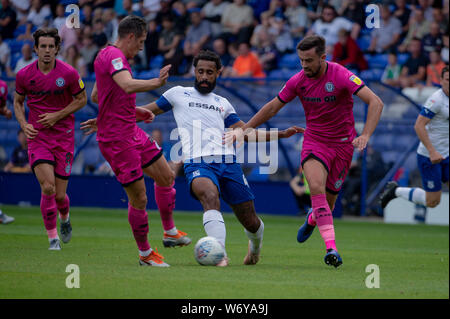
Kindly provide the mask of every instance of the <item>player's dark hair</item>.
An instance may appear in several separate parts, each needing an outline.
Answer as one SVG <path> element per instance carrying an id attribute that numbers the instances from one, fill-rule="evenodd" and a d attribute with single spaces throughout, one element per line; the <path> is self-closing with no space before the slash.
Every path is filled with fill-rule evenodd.
<path id="1" fill-rule="evenodd" d="M 34 46 L 37 47 L 39 46 L 39 39 L 42 37 L 49 37 L 54 38 L 55 42 L 55 45 L 59 52 L 60 42 L 61 44 L 61 39 L 56 28 L 40 28 L 33 33 L 34 42 Z"/>
<path id="2" fill-rule="evenodd" d="M 118 27 L 118 34 L 119 38 L 124 38 L 130 33 L 134 34 L 136 38 L 138 38 L 142 36 L 147 29 L 147 25 L 146 21 L 142 18 L 134 15 L 130 15 L 121 20 Z"/>
<path id="3" fill-rule="evenodd" d="M 208 50 L 201 50 L 194 58 L 193 63 L 194 67 L 196 67 L 198 63 L 198 61 L 203 60 L 215 62 L 217 70 L 219 70 L 222 68 L 222 64 L 220 58 L 215 52 Z"/>
<path id="4" fill-rule="evenodd" d="M 447 65 L 442 69 L 441 74 L 441 78 L 443 78 L 445 73 L 449 72 L 449 66 Z"/>
<path id="5" fill-rule="evenodd" d="M 316 35 L 309 35 L 311 36 L 307 36 L 301 40 L 298 44 L 296 48 L 300 51 L 306 51 L 315 48 L 315 52 L 320 56 L 321 56 L 326 53 L 325 52 L 325 40 L 323 37 Z"/>

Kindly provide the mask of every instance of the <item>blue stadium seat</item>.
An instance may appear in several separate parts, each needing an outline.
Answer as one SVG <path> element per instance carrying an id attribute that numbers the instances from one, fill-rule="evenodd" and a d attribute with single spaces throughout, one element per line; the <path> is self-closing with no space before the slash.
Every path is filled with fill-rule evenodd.
<path id="1" fill-rule="evenodd" d="M 361 50 L 363 50 L 363 51 L 369 48 L 371 40 L 371 38 L 370 34 L 365 34 L 367 35 L 361 35 L 356 41 Z"/>
<path id="2" fill-rule="evenodd" d="M 365 70 L 360 73 L 360 77 L 364 80 L 369 81 L 371 80 L 378 81 L 380 80 L 382 75 L 384 71 L 383 69 L 368 69 L 370 70 Z"/>
<path id="3" fill-rule="evenodd" d="M 406 62 L 409 57 L 409 54 L 408 53 L 404 53 L 402 54 L 398 54 L 397 56 L 397 60 L 398 64 L 402 65 Z"/>
<path id="4" fill-rule="evenodd" d="M 388 63 L 388 55 L 386 54 L 378 54 L 374 55 L 365 55 L 366 58 L 369 64 L 369 68 L 373 69 L 374 68 L 380 68 L 384 69 Z"/>
<path id="5" fill-rule="evenodd" d="M 152 69 L 159 69 L 163 66 L 162 65 L 164 58 L 162 55 L 158 55 L 154 57 L 150 60 L 150 63 L 149 68 Z"/>
<path id="6" fill-rule="evenodd" d="M 278 62 L 278 67 L 281 68 L 294 69 L 298 69 L 300 65 L 300 63 L 298 55 L 295 53 L 291 53 L 293 54 L 286 54 L 281 57 Z"/>

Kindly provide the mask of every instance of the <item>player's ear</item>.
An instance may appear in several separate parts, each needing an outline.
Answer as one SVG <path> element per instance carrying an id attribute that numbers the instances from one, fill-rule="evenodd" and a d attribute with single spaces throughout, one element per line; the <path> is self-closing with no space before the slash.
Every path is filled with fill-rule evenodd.
<path id="1" fill-rule="evenodd" d="M 218 78 L 222 73 L 224 69 L 223 65 L 217 72 L 217 74 L 216 78 Z"/>

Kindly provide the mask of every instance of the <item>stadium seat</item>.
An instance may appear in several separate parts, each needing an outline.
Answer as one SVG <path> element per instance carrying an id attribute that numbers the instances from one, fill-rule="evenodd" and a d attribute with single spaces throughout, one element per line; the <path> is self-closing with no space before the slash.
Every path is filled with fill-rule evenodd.
<path id="1" fill-rule="evenodd" d="M 379 69 L 384 69 L 388 63 L 388 55 L 386 54 L 378 54 L 374 55 L 365 55 L 366 58 L 369 64 L 369 68 L 372 69 L 381 68 Z"/>
<path id="2" fill-rule="evenodd" d="M 150 60 L 150 66 L 149 64 L 150 69 L 159 69 L 163 66 L 162 65 L 164 58 L 162 55 L 158 55 L 154 57 Z"/>
<path id="3" fill-rule="evenodd" d="M 278 65 L 279 68 L 296 69 L 298 69 L 300 65 L 300 63 L 298 55 L 295 53 L 291 53 L 293 54 L 286 54 L 282 56 L 279 60 Z"/>

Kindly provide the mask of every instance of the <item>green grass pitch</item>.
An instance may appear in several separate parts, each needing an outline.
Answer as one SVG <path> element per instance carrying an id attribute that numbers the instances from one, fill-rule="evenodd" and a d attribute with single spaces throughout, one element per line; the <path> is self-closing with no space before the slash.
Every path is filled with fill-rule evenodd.
<path id="1" fill-rule="evenodd" d="M 335 225 L 338 246 L 344 262 L 340 269 L 335 269 L 324 264 L 323 259 L 325 251 L 318 229 L 304 245 L 296 242 L 297 229 L 303 222 L 304 218 L 262 215 L 265 225 L 264 243 L 260 262 L 255 266 L 244 266 L 242 262 L 247 250 L 247 239 L 241 226 L 232 214 L 224 214 L 227 230 L 227 251 L 230 258 L 230 266 L 225 268 L 200 266 L 194 261 L 193 250 L 195 242 L 204 235 L 201 213 L 177 212 L 174 216 L 178 228 L 189 233 L 194 242 L 190 246 L 172 249 L 162 247 L 162 227 L 158 211 L 149 211 L 151 246 L 157 248 L 172 267 L 165 269 L 139 266 L 137 250 L 127 219 L 127 210 L 74 208 L 70 211 L 74 234 L 69 244 L 62 244 L 62 251 L 48 251 L 48 243 L 39 207 L 20 208 L 15 206 L 2 206 L 3 211 L 17 219 L 14 223 L 0 226 L 0 298 L 103 298 L 214 299 L 269 298 L 280 299 L 333 298 L 449 298 L 449 227 L 419 225 L 387 225 L 382 223 L 336 220 Z M 66 267 L 70 264 L 78 265 L 80 272 L 80 288 L 66 288 Z M 365 268 L 372 263 L 379 266 L 380 288 L 366 288 L 366 276 L 372 275 Z"/>

